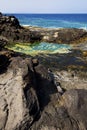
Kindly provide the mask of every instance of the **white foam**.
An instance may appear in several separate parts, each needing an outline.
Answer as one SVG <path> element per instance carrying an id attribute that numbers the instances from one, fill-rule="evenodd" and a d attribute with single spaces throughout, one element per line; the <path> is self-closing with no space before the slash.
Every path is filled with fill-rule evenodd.
<path id="1" fill-rule="evenodd" d="M 80 27 L 80 29 L 83 29 L 87 31 L 87 27 Z"/>
<path id="2" fill-rule="evenodd" d="M 21 26 L 26 26 L 24 27 L 30 26 L 32 26 L 28 24 L 28 25 L 21 24 Z"/>

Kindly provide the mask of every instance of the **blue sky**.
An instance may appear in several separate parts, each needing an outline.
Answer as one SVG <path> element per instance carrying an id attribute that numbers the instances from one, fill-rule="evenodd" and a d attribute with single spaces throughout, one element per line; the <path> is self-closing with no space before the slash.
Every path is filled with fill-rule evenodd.
<path id="1" fill-rule="evenodd" d="M 87 13 L 87 0 L 1 0 L 0 5 L 0 11 L 4 13 Z"/>

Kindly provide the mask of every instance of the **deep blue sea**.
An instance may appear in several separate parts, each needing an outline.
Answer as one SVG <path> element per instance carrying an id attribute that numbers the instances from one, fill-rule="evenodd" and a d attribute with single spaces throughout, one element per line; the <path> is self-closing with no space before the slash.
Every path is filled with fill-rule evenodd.
<path id="1" fill-rule="evenodd" d="M 28 26 L 26 25 L 35 26 L 43 27 L 54 28 L 82 28 L 87 29 L 87 14 L 9 14 L 11 15 L 15 15 L 19 20 L 21 25 L 23 25 Z"/>

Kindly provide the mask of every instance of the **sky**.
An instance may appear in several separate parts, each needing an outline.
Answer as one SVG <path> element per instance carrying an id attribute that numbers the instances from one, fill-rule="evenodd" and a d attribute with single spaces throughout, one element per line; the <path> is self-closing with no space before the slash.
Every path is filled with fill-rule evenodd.
<path id="1" fill-rule="evenodd" d="M 87 0 L 0 0 L 0 12 L 5 13 L 87 13 Z"/>

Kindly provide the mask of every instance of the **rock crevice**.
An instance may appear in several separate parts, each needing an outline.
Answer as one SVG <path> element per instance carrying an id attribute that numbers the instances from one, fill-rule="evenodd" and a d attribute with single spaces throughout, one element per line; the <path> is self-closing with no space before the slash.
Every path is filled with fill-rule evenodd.
<path id="1" fill-rule="evenodd" d="M 63 95 L 59 94 L 56 87 L 48 78 L 48 72 L 46 68 L 38 62 L 38 60 L 30 58 L 25 58 L 18 56 L 17 57 L 13 57 L 9 59 L 10 62 L 6 69 L 0 75 L 0 129 L 3 130 L 29 130 L 27 129 L 34 130 L 46 130 L 50 129 L 57 130 L 57 129 L 64 130 L 69 130 L 67 129 L 74 130 L 82 130 L 82 129 L 86 130 L 87 126 L 87 91 L 82 89 L 76 89 L 65 91 Z"/>

